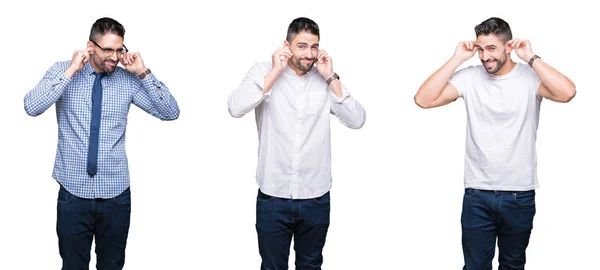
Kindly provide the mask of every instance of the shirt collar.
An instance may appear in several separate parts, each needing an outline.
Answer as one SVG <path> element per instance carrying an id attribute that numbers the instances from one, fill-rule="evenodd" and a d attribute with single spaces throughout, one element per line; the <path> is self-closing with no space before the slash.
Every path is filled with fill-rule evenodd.
<path id="1" fill-rule="evenodd" d="M 92 66 L 89 61 L 88 62 L 84 64 L 84 66 L 82 70 L 83 74 L 90 75 L 94 75 L 93 73 L 95 72 L 94 68 Z M 116 69 L 115 67 L 115 71 L 114 71 L 111 73 L 105 73 L 103 77 L 109 77 L 111 74 L 116 72 Z"/>
<path id="2" fill-rule="evenodd" d="M 285 73 L 296 78 L 297 78 L 301 79 L 310 77 L 313 73 L 317 72 L 315 65 L 309 72 L 302 76 L 298 76 L 294 70 L 288 65 L 286 65 L 286 67 L 284 70 Z"/>

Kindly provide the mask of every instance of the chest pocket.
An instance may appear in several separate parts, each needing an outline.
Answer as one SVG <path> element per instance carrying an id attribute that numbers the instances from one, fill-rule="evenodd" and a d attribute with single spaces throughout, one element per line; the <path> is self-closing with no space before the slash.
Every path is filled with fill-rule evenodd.
<path id="1" fill-rule="evenodd" d="M 307 114 L 312 115 L 321 115 L 329 113 L 329 95 L 328 90 L 317 90 L 315 91 L 308 91 L 307 94 L 308 103 L 307 110 Z"/>
<path id="2" fill-rule="evenodd" d="M 132 100 L 131 90 L 133 86 L 127 85 L 130 83 L 125 83 L 121 81 L 118 82 L 114 80 L 103 80 L 102 118 L 102 119 L 106 124 L 110 123 L 112 125 L 123 125 L 126 123 L 128 111 Z"/>

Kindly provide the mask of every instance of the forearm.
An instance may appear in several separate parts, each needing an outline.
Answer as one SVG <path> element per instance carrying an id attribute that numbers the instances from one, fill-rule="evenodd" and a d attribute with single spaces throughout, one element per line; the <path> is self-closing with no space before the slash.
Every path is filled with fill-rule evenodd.
<path id="1" fill-rule="evenodd" d="M 576 88 L 574 83 L 569 79 L 551 66 L 546 63 L 541 59 L 536 59 L 532 64 L 532 68 L 533 68 L 544 85 L 549 92 L 560 100 L 570 100 L 574 96 L 576 92 Z"/>
<path id="2" fill-rule="evenodd" d="M 358 129 L 362 127 L 366 120 L 366 112 L 361 104 L 354 98 L 349 94 L 348 90 L 344 88 L 344 87 L 339 80 L 333 80 L 330 85 L 330 89 L 332 96 L 331 111 L 339 120 L 342 123 L 346 126 L 354 129 Z M 337 87 L 333 84 L 336 83 L 340 88 L 335 90 L 331 87 Z M 336 94 L 337 90 L 340 92 Z"/>
<path id="3" fill-rule="evenodd" d="M 265 95 L 269 94 L 270 91 L 275 82 L 280 75 L 281 72 L 276 72 L 278 71 L 271 70 L 264 78 L 263 94 Z"/>
<path id="4" fill-rule="evenodd" d="M 151 75 L 141 80 L 142 91 L 145 91 L 150 101 L 151 105 L 156 112 L 159 119 L 164 120 L 174 120 L 179 117 L 180 111 L 176 100 L 171 94 L 167 86 L 162 83 L 152 74 Z"/>
<path id="5" fill-rule="evenodd" d="M 339 79 L 336 79 L 332 81 L 331 82 L 329 85 L 330 90 L 336 97 L 341 98 L 343 97 L 343 90 L 342 85 Z"/>
<path id="6" fill-rule="evenodd" d="M 422 107 L 428 107 L 429 104 L 433 104 L 441 95 L 445 87 L 450 79 L 454 73 L 458 68 L 464 61 L 457 58 L 453 56 L 440 68 L 436 71 L 429 77 L 426 80 L 421 86 L 416 94 L 414 98 L 417 104 Z"/>

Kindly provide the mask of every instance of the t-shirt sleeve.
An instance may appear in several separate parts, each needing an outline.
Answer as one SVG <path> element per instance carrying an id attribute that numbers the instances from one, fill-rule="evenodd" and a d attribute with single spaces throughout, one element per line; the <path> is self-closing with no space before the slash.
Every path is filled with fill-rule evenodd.
<path id="1" fill-rule="evenodd" d="M 532 70 L 531 73 L 533 74 L 531 75 L 533 82 L 532 81 L 533 86 L 532 89 L 537 97 L 541 98 L 541 96 L 539 94 L 539 88 L 542 82 L 541 81 L 541 80 L 535 71 Z"/>
<path id="2" fill-rule="evenodd" d="M 457 90 L 459 94 L 459 97 L 464 98 L 467 82 L 471 68 L 472 67 L 466 67 L 455 72 L 452 76 L 449 81 Z"/>

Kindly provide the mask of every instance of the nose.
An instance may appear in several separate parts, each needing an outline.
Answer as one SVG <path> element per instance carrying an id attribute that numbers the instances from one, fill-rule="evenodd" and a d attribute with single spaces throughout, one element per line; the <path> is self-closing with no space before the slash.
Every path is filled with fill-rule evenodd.
<path id="1" fill-rule="evenodd" d="M 118 54 L 113 52 L 108 58 L 113 61 L 117 61 L 119 60 L 118 58 Z"/>
<path id="2" fill-rule="evenodd" d="M 486 61 L 490 59 L 491 58 L 490 53 L 484 50 L 485 51 L 481 52 L 482 57 L 483 61 Z"/>

